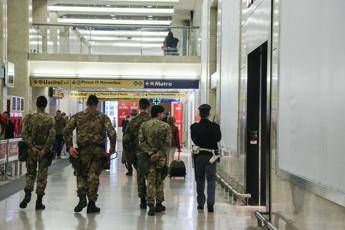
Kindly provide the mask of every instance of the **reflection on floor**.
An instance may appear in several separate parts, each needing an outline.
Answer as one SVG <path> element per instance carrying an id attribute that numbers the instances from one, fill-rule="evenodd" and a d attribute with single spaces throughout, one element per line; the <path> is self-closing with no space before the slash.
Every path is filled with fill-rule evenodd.
<path id="1" fill-rule="evenodd" d="M 165 186 L 167 211 L 154 217 L 148 217 L 145 211 L 138 210 L 138 199 L 136 193 L 136 188 L 135 177 L 126 177 L 124 168 L 117 159 L 112 162 L 112 170 L 108 172 L 104 172 L 101 177 L 101 185 L 99 199 L 97 203 L 102 209 L 100 214 L 93 215 L 87 215 L 85 209 L 83 213 L 77 214 L 73 214 L 73 209 L 76 204 L 77 200 L 75 193 L 75 180 L 70 166 L 60 171 L 49 176 L 49 180 L 45 198 L 46 210 L 42 211 L 34 211 L 35 199 L 31 202 L 26 210 L 20 210 L 18 207 L 20 199 L 24 196 L 22 192 L 13 195 L 0 203 L 0 229 L 26 230 L 45 229 L 49 230 L 86 229 L 101 229 L 142 230 L 146 229 L 151 230 L 168 230 L 173 229 L 184 230 L 203 229 L 201 230 L 226 229 L 231 229 L 235 230 L 246 229 L 255 229 L 256 222 L 253 213 L 256 209 L 255 207 L 234 206 L 230 205 L 222 195 L 220 189 L 218 192 L 215 213 L 211 214 L 204 212 L 197 211 L 195 197 L 195 186 L 191 167 L 189 167 L 186 180 L 174 180 L 166 179 Z M 192 165 L 188 160 L 188 166 Z"/>

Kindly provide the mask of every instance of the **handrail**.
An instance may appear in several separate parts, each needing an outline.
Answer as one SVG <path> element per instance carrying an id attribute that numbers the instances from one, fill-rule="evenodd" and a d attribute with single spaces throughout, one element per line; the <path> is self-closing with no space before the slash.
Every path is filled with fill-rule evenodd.
<path id="1" fill-rule="evenodd" d="M 217 173 L 216 176 L 220 183 L 228 189 L 229 189 L 232 194 L 237 198 L 238 198 L 242 201 L 245 201 L 248 206 L 248 201 L 251 197 L 251 194 L 245 194 L 241 193 L 236 190 L 227 182 Z"/>
<path id="2" fill-rule="evenodd" d="M 270 230 L 278 230 L 268 219 L 264 217 L 264 216 L 260 211 L 256 211 L 255 214 L 256 217 L 258 221 L 258 225 L 259 223 L 259 221 L 263 224 Z"/>
<path id="3" fill-rule="evenodd" d="M 133 25 L 113 24 L 87 24 L 63 23 L 33 23 L 32 26 L 57 26 L 76 27 L 91 27 L 95 28 L 100 27 L 109 27 L 128 28 L 137 28 L 135 29 L 146 28 L 165 29 L 200 29 L 200 27 L 198 26 L 170 26 L 150 25 L 141 25 L 137 24 Z"/>

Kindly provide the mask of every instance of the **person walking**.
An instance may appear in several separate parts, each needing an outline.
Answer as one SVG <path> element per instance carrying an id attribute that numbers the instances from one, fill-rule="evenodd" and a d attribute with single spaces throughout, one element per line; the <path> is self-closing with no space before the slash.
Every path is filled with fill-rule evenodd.
<path id="1" fill-rule="evenodd" d="M 53 150 L 57 159 L 61 159 L 61 154 L 64 144 L 64 129 L 66 125 L 66 119 L 62 117 L 62 114 L 60 110 L 58 110 L 56 111 L 55 122 L 55 141 Z"/>
<path id="2" fill-rule="evenodd" d="M 171 129 L 172 137 L 171 141 L 171 145 L 168 157 L 168 166 L 174 159 L 174 157 L 176 150 L 180 153 L 181 153 L 181 147 L 180 143 L 179 132 L 178 128 L 175 124 L 175 118 L 172 116 L 171 115 L 168 119 L 168 123 Z"/>
<path id="3" fill-rule="evenodd" d="M 125 133 L 123 138 L 123 142 L 124 154 L 126 154 L 126 161 L 128 172 L 126 175 L 131 176 L 132 174 L 132 165 L 137 169 L 137 160 L 136 157 L 142 151 L 139 145 L 139 130 L 142 124 L 147 121 L 151 119 L 149 113 L 150 106 L 150 102 L 146 99 L 139 99 L 139 114 L 130 121 L 128 125 Z M 137 176 L 138 196 L 140 199 L 140 209 L 147 209 L 146 192 L 146 186 L 145 177 L 138 169 L 137 172 Z"/>
<path id="4" fill-rule="evenodd" d="M 140 154 L 147 154 L 149 158 L 149 164 L 148 171 L 146 176 L 147 180 L 147 200 L 149 208 L 148 215 L 153 216 L 157 212 L 161 212 L 166 210 L 165 206 L 163 206 L 164 198 L 164 180 L 168 173 L 167 160 L 167 155 L 170 147 L 171 137 L 171 132 L 170 128 L 168 124 L 162 121 L 164 114 L 164 107 L 158 105 L 154 105 L 151 109 L 151 120 L 144 122 L 141 127 L 139 133 L 139 145 L 143 152 Z"/>
<path id="5" fill-rule="evenodd" d="M 195 145 L 193 148 L 194 159 L 195 173 L 197 189 L 197 200 L 198 206 L 196 207 L 200 210 L 203 210 L 206 199 L 204 192 L 205 186 L 205 176 L 207 181 L 207 202 L 208 212 L 214 212 L 215 197 L 216 179 L 216 161 L 213 161 L 214 154 L 217 154 L 218 148 L 218 143 L 221 139 L 221 131 L 219 125 L 209 120 L 211 106 L 207 104 L 203 104 L 198 108 L 201 119 L 199 123 L 194 123 L 191 127 L 191 138 Z"/>
<path id="6" fill-rule="evenodd" d="M 102 166 L 102 162 L 105 157 L 105 150 L 104 146 L 106 145 L 104 135 L 106 134 L 110 141 L 110 148 L 109 153 L 115 153 L 116 137 L 116 132 L 112 125 L 111 120 L 104 114 L 98 111 L 97 108 L 99 101 L 95 95 L 90 95 L 87 100 L 87 106 L 86 110 L 73 115 L 70 119 L 64 131 L 67 149 L 71 157 L 72 165 L 74 169 L 74 174 L 77 179 L 77 193 L 79 198 L 79 202 L 73 211 L 80 212 L 87 206 L 87 213 L 93 213 L 100 212 L 100 208 L 97 207 L 95 203 L 98 197 L 99 177 L 103 169 Z M 78 149 L 73 146 L 73 132 L 76 128 Z"/>
<path id="7" fill-rule="evenodd" d="M 22 135 L 23 141 L 28 145 L 28 155 L 26 161 L 26 166 L 27 170 L 26 177 L 25 196 L 19 205 L 22 209 L 26 208 L 31 199 L 31 194 L 34 188 L 34 184 L 37 177 L 36 193 L 37 193 L 36 207 L 35 205 L 36 210 L 40 210 L 45 209 L 45 205 L 42 203 L 42 199 L 45 194 L 45 189 L 47 184 L 48 168 L 51 164 L 53 156 L 51 149 L 53 145 L 55 136 L 54 121 L 52 117 L 44 111 L 47 105 L 47 99 L 43 96 L 39 96 L 36 103 L 37 109 L 37 113 L 26 115 L 23 121 L 23 128 Z"/>
<path id="8" fill-rule="evenodd" d="M 4 139 L 11 139 L 15 137 L 15 126 L 12 122 L 10 118 L 10 115 L 6 110 L 3 114 L 3 115 L 5 118 L 4 127 L 3 125 L 4 129 Z"/>

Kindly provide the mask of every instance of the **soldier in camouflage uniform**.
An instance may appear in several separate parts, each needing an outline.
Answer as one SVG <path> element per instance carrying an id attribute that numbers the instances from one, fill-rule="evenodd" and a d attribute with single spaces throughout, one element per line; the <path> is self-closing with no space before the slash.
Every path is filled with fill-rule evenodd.
<path id="1" fill-rule="evenodd" d="M 139 130 L 142 124 L 150 119 L 149 111 L 150 103 L 147 99 L 141 99 L 139 102 L 139 106 L 140 114 L 132 119 L 127 126 L 126 130 L 123 137 L 123 147 L 124 151 L 123 154 L 126 154 L 126 160 L 130 162 L 128 163 L 132 166 L 132 163 L 137 170 L 136 159 L 136 155 L 142 152 L 139 146 Z M 142 175 L 138 169 L 137 171 L 138 195 L 141 201 L 140 206 L 141 209 L 146 209 L 147 205 L 146 200 L 146 188 L 145 175 Z"/>
<path id="2" fill-rule="evenodd" d="M 36 206 L 36 210 L 41 210 L 46 208 L 42 201 L 47 183 L 48 171 L 48 167 L 50 166 L 52 159 L 52 154 L 51 149 L 55 139 L 54 119 L 48 114 L 44 112 L 47 105 L 47 100 L 43 95 L 37 98 L 36 106 L 38 107 L 36 113 L 25 116 L 23 123 L 23 127 L 22 136 L 28 147 L 28 155 L 26 161 L 27 172 L 26 177 L 25 196 L 20 204 L 20 208 L 26 208 L 31 199 L 31 193 L 34 188 L 34 184 L 37 174 L 37 180 L 36 191 L 37 197 Z M 38 164 L 38 170 L 36 169 Z"/>
<path id="3" fill-rule="evenodd" d="M 149 155 L 150 159 L 150 163 L 147 176 L 147 199 L 149 208 L 148 215 L 152 216 L 155 215 L 155 212 L 160 212 L 165 211 L 165 207 L 161 204 L 164 200 L 164 179 L 167 174 L 167 154 L 169 150 L 170 146 L 171 139 L 171 130 L 168 124 L 162 121 L 164 114 L 164 107 L 158 105 L 154 105 L 151 110 L 151 115 L 152 119 L 148 121 L 143 123 L 140 129 L 139 134 L 139 139 L 140 147 L 143 151 Z"/>
<path id="4" fill-rule="evenodd" d="M 73 211 L 79 212 L 87 206 L 87 213 L 100 212 L 100 208 L 96 207 L 95 202 L 96 203 L 99 184 L 99 177 L 103 169 L 102 166 L 102 160 L 104 160 L 105 152 L 106 138 L 104 138 L 105 132 L 110 140 L 110 153 L 115 152 L 116 138 L 116 132 L 109 118 L 104 114 L 98 111 L 97 112 L 98 98 L 94 95 L 90 95 L 87 101 L 87 106 L 86 110 L 73 115 L 69 121 L 64 131 L 67 148 L 70 154 L 72 165 L 74 169 L 74 174 L 77 179 L 77 193 L 80 201 Z M 72 138 L 74 129 L 76 129 L 77 135 L 77 149 L 73 147 L 73 142 Z M 87 203 L 86 195 L 87 196 L 89 203 Z"/>

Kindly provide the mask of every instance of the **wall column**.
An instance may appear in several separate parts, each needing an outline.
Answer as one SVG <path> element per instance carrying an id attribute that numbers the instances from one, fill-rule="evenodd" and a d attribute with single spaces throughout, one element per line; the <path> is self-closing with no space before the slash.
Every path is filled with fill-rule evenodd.
<path id="1" fill-rule="evenodd" d="M 29 88 L 28 59 L 28 53 L 29 45 L 28 47 L 29 35 L 29 0 L 11 0 L 7 2 L 8 4 L 8 41 L 10 41 L 8 44 L 8 57 L 9 61 L 15 63 L 15 75 L 14 88 L 8 88 L 8 95 L 19 96 L 25 98 L 25 110 L 26 112 L 30 110 L 31 104 L 29 98 Z"/>
<path id="2" fill-rule="evenodd" d="M 209 99 L 209 90 L 210 86 L 209 75 L 209 50 L 210 24 L 210 0 L 202 0 L 201 25 L 201 69 L 200 90 L 200 101 L 199 99 L 200 104 L 207 103 L 208 103 Z"/>
<path id="3" fill-rule="evenodd" d="M 0 68 L 5 68 L 7 64 L 7 0 L 0 0 Z M 0 78 L 0 95 L 2 99 L 0 102 L 0 112 L 3 112 L 5 108 L 6 101 L 7 95 L 3 79 Z"/>

